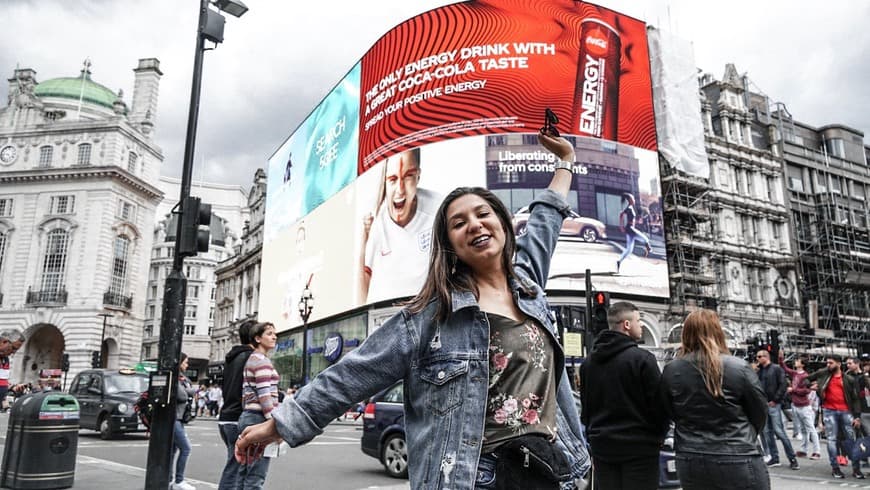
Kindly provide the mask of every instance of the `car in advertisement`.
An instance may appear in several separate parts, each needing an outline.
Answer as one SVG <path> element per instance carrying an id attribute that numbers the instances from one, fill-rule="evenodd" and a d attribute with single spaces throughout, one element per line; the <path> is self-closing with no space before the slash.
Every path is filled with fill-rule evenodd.
<path id="1" fill-rule="evenodd" d="M 565 217 L 560 231 L 560 235 L 565 236 L 575 236 L 581 238 L 583 241 L 591 243 L 607 238 L 605 224 L 598 220 L 581 216 L 572 210 L 567 217 Z M 520 208 L 514 215 L 513 222 L 515 235 L 520 236 L 524 235 L 526 231 L 526 225 L 530 214 L 528 206 Z"/>
<path id="2" fill-rule="evenodd" d="M 122 433 L 144 431 L 145 427 L 140 422 L 138 414 L 134 411 L 134 405 L 141 394 L 148 389 L 149 380 L 148 375 L 132 369 L 113 370 L 109 369 L 91 369 L 80 372 L 73 380 L 68 393 L 75 397 L 80 406 L 80 427 L 97 431 L 102 439 L 108 440 Z"/>

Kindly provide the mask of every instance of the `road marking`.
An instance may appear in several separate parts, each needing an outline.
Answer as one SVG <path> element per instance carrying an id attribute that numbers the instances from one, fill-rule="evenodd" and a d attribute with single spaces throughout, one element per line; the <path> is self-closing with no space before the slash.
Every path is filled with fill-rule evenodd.
<path id="1" fill-rule="evenodd" d="M 146 470 L 135 466 L 119 463 L 113 461 L 81 455 L 77 456 L 77 463 L 99 466 L 102 468 L 106 468 L 140 478 L 144 477 Z M 186 478 L 187 481 L 199 486 L 205 486 L 209 488 L 217 489 L 218 485 L 213 483 L 189 478 Z"/>

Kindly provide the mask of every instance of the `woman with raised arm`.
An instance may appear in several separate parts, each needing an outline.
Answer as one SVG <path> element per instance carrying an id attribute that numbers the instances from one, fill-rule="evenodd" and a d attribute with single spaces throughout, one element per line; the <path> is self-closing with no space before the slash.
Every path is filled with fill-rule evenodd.
<path id="1" fill-rule="evenodd" d="M 572 180 L 574 149 L 568 141 L 542 130 L 538 140 L 558 157 L 549 189 L 539 192 L 531 204 L 526 234 L 515 239 L 509 211 L 494 194 L 483 188 L 459 187 L 443 200 L 434 221 L 428 276 L 421 291 L 408 305 L 368 337 L 364 343 L 322 373 L 274 411 L 271 421 L 245 429 L 236 445 L 240 456 L 250 447 L 283 439 L 295 448 L 322 433 L 325 426 L 357 402 L 403 379 L 410 484 L 413 489 L 570 488 L 587 472 L 590 463 L 564 363 L 564 355 L 556 338 L 556 324 L 543 290 L 560 229 L 571 208 L 565 200 Z"/>

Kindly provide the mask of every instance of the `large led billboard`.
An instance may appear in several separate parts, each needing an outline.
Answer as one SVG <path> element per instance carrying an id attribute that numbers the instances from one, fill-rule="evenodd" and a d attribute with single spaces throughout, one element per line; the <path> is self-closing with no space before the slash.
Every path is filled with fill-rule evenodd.
<path id="1" fill-rule="evenodd" d="M 459 185 L 485 186 L 497 194 L 514 214 L 514 233 L 524 234 L 528 203 L 549 183 L 554 158 L 536 142 L 546 108 L 551 108 L 560 119 L 557 129 L 575 145 L 574 183 L 567 199 L 573 211 L 563 224 L 547 287 L 552 290 L 583 290 L 585 269 L 591 269 L 597 289 L 661 297 L 668 296 L 668 279 L 661 216 L 661 200 L 646 28 L 642 22 L 584 2 L 560 0 L 467 1 L 435 9 L 403 22 L 382 37 L 270 159 L 259 315 L 284 328 L 302 323 L 296 307 L 302 290 L 308 284 L 318 301 L 311 319 L 326 317 L 360 305 L 412 296 L 418 291 L 427 272 L 432 220 L 443 196 Z M 634 231 L 622 231 L 631 216 Z"/>

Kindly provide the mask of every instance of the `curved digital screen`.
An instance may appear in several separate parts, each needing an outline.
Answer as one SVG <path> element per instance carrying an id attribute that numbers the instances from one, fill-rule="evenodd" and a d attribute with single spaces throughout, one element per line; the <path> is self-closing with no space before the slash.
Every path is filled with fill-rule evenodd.
<path id="1" fill-rule="evenodd" d="M 536 142 L 546 108 L 551 108 L 560 120 L 556 128 L 574 144 L 577 156 L 574 183 L 568 198 L 574 212 L 564 221 L 547 288 L 582 291 L 585 269 L 592 268 L 596 289 L 666 297 L 669 291 L 661 213 L 661 200 L 646 28 L 643 22 L 585 2 L 548 0 L 467 1 L 435 9 L 403 22 L 382 37 L 269 159 L 260 313 L 282 329 L 302 323 L 296 307 L 302 290 L 308 284 L 317 299 L 311 320 L 337 314 L 359 305 L 416 295 L 427 272 L 431 223 L 442 197 L 459 185 L 485 186 L 496 193 L 514 214 L 514 233 L 523 234 L 528 202 L 550 182 L 553 157 Z"/>

